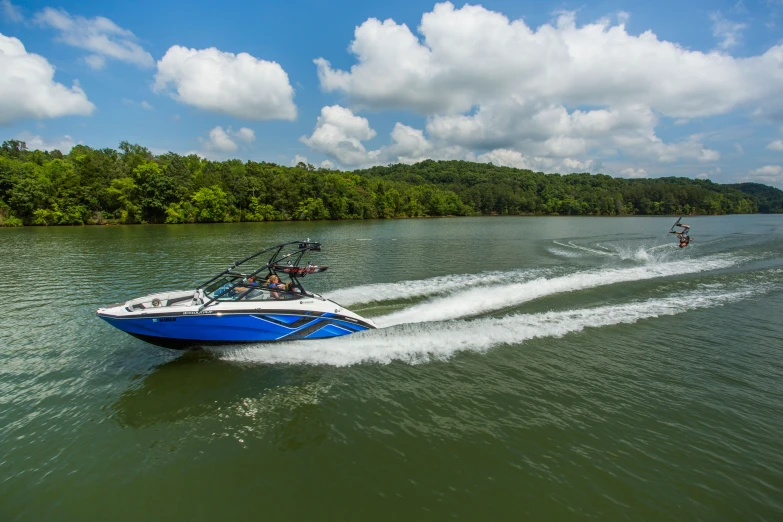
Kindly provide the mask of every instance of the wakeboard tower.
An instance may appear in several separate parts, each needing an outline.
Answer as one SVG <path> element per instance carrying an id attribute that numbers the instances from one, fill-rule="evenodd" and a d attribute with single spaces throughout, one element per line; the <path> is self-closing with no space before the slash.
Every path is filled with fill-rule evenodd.
<path id="1" fill-rule="evenodd" d="M 306 291 L 300 282 L 306 275 L 325 272 L 328 267 L 301 263 L 306 253 L 321 251 L 321 244 L 308 241 L 289 242 L 264 249 L 240 261 L 236 261 L 224 271 L 192 290 L 164 292 L 153 294 L 97 309 L 97 315 L 113 326 L 144 341 L 161 346 L 182 349 L 214 344 L 283 341 L 334 337 L 377 328 L 373 322 L 317 294 Z M 250 262 L 265 254 L 271 256 L 259 265 Z M 284 285 L 280 282 L 280 275 L 286 276 L 290 281 Z"/>

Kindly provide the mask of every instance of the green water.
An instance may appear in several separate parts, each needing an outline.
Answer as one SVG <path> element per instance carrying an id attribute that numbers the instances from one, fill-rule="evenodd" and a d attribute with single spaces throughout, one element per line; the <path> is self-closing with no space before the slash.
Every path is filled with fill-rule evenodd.
<path id="1" fill-rule="evenodd" d="M 0 281 L 5 292 L 0 304 L 0 520 L 569 520 L 783 520 L 783 218 L 779 216 L 691 217 L 693 244 L 684 251 L 674 247 L 668 218 L 471 218 L 362 222 L 0 229 Z M 274 345 L 236 346 L 186 354 L 151 346 L 113 329 L 95 316 L 95 308 L 160 290 L 191 288 L 244 255 L 271 244 L 308 237 L 325 245 L 314 261 L 332 268 L 305 281 L 309 287 L 374 320 L 384 328 L 337 339 Z"/>

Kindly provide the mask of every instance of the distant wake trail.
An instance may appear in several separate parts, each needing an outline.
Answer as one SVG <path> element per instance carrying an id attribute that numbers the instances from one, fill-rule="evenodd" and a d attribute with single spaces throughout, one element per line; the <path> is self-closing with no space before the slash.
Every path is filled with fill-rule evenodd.
<path id="1" fill-rule="evenodd" d="M 413 363 L 428 362 L 434 359 L 445 359 L 460 351 L 484 351 L 503 344 L 518 344 L 534 338 L 557 337 L 589 328 L 634 323 L 640 320 L 683 313 L 691 310 L 720 306 L 769 291 L 769 284 L 756 287 L 734 290 L 716 289 L 685 293 L 665 298 L 657 298 L 622 304 L 574 310 L 533 314 L 517 314 L 504 317 L 428 324 L 408 324 L 386 330 L 373 330 L 345 337 L 300 343 L 271 344 L 231 350 L 220 354 L 221 358 L 240 362 L 307 364 L 320 364 L 344 366 L 365 362 L 386 363 L 397 360 Z"/>
<path id="2" fill-rule="evenodd" d="M 706 271 L 727 268 L 739 263 L 742 259 L 734 256 L 722 255 L 695 260 L 681 261 L 671 263 L 623 268 L 602 269 L 580 272 L 564 276 L 551 278 L 539 278 L 525 282 L 474 288 L 425 302 L 385 316 L 374 318 L 375 323 L 382 328 L 400 324 L 439 321 L 471 316 L 511 307 L 546 296 L 625 282 L 638 281 L 680 274 L 696 273 Z"/>
<path id="3" fill-rule="evenodd" d="M 459 274 L 435 277 L 423 280 L 415 280 L 392 283 L 381 283 L 345 288 L 325 293 L 325 297 L 346 306 L 363 303 L 378 302 L 447 293 L 468 287 L 507 282 L 512 283 L 517 283 L 541 276 L 549 272 L 543 269 L 531 269 L 529 270 L 495 271 L 473 274 Z"/>

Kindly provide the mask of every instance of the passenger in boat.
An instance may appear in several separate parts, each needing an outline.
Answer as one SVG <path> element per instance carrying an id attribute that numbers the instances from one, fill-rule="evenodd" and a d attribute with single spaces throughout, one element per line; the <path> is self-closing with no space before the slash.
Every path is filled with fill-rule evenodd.
<path id="1" fill-rule="evenodd" d="M 297 286 L 294 282 L 290 282 L 285 284 L 287 295 L 288 293 L 289 298 L 296 298 L 302 294 L 303 292 L 301 288 Z"/>
<path id="2" fill-rule="evenodd" d="M 280 299 L 280 295 L 275 290 L 285 290 L 285 285 L 281 284 L 279 278 L 276 274 L 271 274 L 267 280 L 267 288 L 270 289 L 270 294 L 273 299 Z"/>

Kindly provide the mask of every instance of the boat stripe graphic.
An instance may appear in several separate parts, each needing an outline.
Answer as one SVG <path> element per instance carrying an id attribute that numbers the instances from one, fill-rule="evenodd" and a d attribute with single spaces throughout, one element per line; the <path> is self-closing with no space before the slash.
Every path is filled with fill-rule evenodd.
<path id="1" fill-rule="evenodd" d="M 332 322 L 327 320 L 318 320 L 313 324 L 311 324 L 294 332 L 292 332 L 277 339 L 278 340 L 290 340 L 296 338 L 304 338 L 327 325 L 332 324 Z"/>

